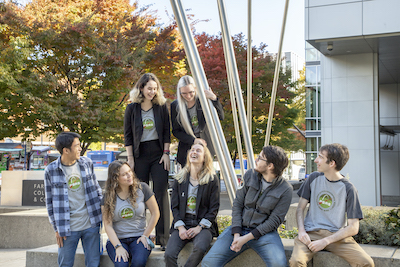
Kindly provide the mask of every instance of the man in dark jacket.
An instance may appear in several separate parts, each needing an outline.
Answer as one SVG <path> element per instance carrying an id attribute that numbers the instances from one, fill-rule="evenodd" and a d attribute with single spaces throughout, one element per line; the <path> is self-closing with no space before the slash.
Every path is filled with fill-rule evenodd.
<path id="1" fill-rule="evenodd" d="M 288 159 L 283 149 L 275 146 L 265 146 L 256 160 L 256 165 L 255 169 L 248 170 L 244 176 L 244 186 L 237 191 L 232 210 L 232 225 L 223 232 L 203 260 L 202 266 L 223 266 L 242 252 L 250 248 L 256 251 L 268 266 L 287 266 L 287 262 L 283 245 L 277 231 L 277 229 L 283 221 L 291 203 L 293 187 L 281 176 L 283 171 L 288 166 Z"/>

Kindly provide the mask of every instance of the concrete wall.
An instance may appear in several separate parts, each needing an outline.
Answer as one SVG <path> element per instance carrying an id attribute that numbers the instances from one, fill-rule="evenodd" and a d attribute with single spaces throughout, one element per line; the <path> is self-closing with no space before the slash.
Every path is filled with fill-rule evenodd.
<path id="1" fill-rule="evenodd" d="M 381 149 L 381 171 L 382 195 L 391 196 L 400 196 L 400 162 L 399 135 L 392 137 L 385 134 L 380 134 L 380 146 L 383 147 L 388 142 L 393 145 L 393 150 L 387 150 Z M 399 84 L 388 84 L 379 86 L 380 118 L 380 123 L 382 126 L 389 125 L 400 125 L 400 103 Z"/>
<path id="2" fill-rule="evenodd" d="M 322 56 L 321 61 L 322 74 L 321 87 L 322 125 L 321 129 L 322 135 L 322 144 L 331 143 L 341 143 L 347 145 L 350 151 L 350 160 L 341 172 L 344 176 L 348 175 L 359 192 L 361 204 L 371 206 L 380 205 L 379 157 L 379 122 L 377 73 L 378 69 L 377 55 L 373 53 L 335 56 L 328 57 Z"/>
<path id="3" fill-rule="evenodd" d="M 2 171 L 2 180 L 1 201 L 1 205 L 8 206 L 22 206 L 22 180 L 44 180 L 44 171 Z M 107 178 L 107 169 L 95 169 L 95 173 L 98 181 L 105 181 Z"/>
<path id="4" fill-rule="evenodd" d="M 305 32 L 306 40 L 312 40 L 336 38 L 391 33 L 400 32 L 400 21 L 398 18 L 398 10 L 400 10 L 400 1 L 396 0 L 306 0 L 305 3 L 305 17 L 306 23 Z"/>

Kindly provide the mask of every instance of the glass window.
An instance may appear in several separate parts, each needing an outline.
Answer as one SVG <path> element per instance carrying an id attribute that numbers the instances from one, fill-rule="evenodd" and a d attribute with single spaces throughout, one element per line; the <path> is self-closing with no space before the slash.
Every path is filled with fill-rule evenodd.
<path id="1" fill-rule="evenodd" d="M 314 161 L 317 156 L 317 153 L 307 153 L 306 156 L 306 167 L 307 171 L 306 172 L 307 174 L 311 174 L 312 172 L 317 171 L 317 167 Z"/>
<path id="2" fill-rule="evenodd" d="M 317 117 L 316 111 L 317 105 L 316 92 L 316 88 L 314 87 L 306 87 L 306 117 Z"/>
<path id="3" fill-rule="evenodd" d="M 309 151 L 316 151 L 318 150 L 317 143 L 317 138 L 315 137 L 311 137 L 313 138 L 307 138 L 306 141 L 306 150 Z"/>
<path id="4" fill-rule="evenodd" d="M 317 66 L 306 66 L 306 85 L 316 85 L 317 83 Z"/>
<path id="5" fill-rule="evenodd" d="M 316 120 L 314 119 L 306 119 L 306 129 L 309 130 L 317 130 Z"/>

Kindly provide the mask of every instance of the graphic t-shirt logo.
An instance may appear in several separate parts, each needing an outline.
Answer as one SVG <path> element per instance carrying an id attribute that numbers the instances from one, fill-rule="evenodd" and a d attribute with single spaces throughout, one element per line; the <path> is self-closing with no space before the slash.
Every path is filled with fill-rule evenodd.
<path id="1" fill-rule="evenodd" d="M 143 122 L 143 129 L 146 130 L 150 131 L 151 130 L 154 128 L 154 121 L 152 119 L 146 118 L 148 119 L 144 119 Z"/>
<path id="2" fill-rule="evenodd" d="M 193 127 L 197 127 L 199 124 L 197 115 L 193 115 L 195 116 L 191 117 L 191 123 Z"/>
<path id="3" fill-rule="evenodd" d="M 187 201 L 187 205 L 190 210 L 194 211 L 196 207 L 196 197 L 194 196 L 189 196 Z"/>
<path id="4" fill-rule="evenodd" d="M 71 175 L 69 179 L 68 180 L 68 185 L 69 189 L 70 189 L 75 191 L 79 189 L 81 185 L 81 181 L 80 177 L 75 175 Z"/>
<path id="5" fill-rule="evenodd" d="M 330 192 L 324 191 L 317 196 L 317 203 L 319 208 L 326 211 L 330 210 L 334 207 L 335 203 L 335 199 L 333 195 Z"/>
<path id="6" fill-rule="evenodd" d="M 121 213 L 121 218 L 124 219 L 129 219 L 133 217 L 134 215 L 134 210 L 132 208 L 128 207 L 126 208 L 124 208 L 122 209 L 120 215 Z"/>

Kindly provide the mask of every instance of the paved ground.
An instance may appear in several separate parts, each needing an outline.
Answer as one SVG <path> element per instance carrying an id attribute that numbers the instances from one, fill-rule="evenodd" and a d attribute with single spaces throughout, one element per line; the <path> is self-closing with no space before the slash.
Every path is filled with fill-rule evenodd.
<path id="1" fill-rule="evenodd" d="M 26 249 L 0 249 L 0 267 L 21 267 L 25 266 L 26 256 Z M 231 206 L 228 195 L 226 191 L 225 185 L 221 181 L 221 189 L 220 208 L 219 215 L 231 215 Z M 297 203 L 300 198 L 296 195 L 297 190 L 294 190 L 293 194 L 292 203 Z M 288 181 L 293 184 L 298 183 L 298 181 Z M 1 199 L 1 190 L 0 192 L 0 201 Z M 44 207 L 39 207 L 42 208 Z"/>

